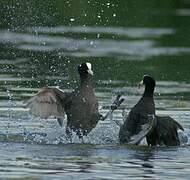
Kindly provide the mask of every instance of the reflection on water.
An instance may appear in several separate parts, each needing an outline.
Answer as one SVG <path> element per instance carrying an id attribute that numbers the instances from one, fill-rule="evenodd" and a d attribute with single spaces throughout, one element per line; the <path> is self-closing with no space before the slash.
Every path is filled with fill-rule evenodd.
<path id="1" fill-rule="evenodd" d="M 163 179 L 173 177 L 174 174 L 176 179 L 180 178 L 185 179 L 189 172 L 185 172 L 179 159 L 183 160 L 183 167 L 187 169 L 189 159 L 188 157 L 184 158 L 183 153 L 186 153 L 185 148 L 174 149 L 170 148 L 165 148 L 159 151 L 147 147 L 137 148 L 130 148 L 114 146 L 103 147 L 101 146 L 77 145 L 59 146 L 45 146 L 46 150 L 45 152 L 43 147 L 38 145 L 24 144 L 16 144 L 13 146 L 10 144 L 6 144 L 1 143 L 1 152 L 9 155 L 9 159 L 11 159 L 7 165 L 1 168 L 1 175 L 2 171 L 9 172 L 9 175 L 3 177 L 10 177 L 14 176 L 16 178 L 31 175 L 30 177 L 35 179 L 37 177 L 41 179 L 59 179 L 63 178 L 67 179 L 71 179 L 75 178 L 80 179 L 96 179 L 100 178 L 109 179 L 126 179 L 126 177 L 133 179 Z M 7 162 L 6 156 L 2 156 L 2 162 Z M 21 147 L 20 152 L 14 151 L 19 148 Z M 34 154 L 36 158 L 32 158 Z M 17 172 L 14 174 L 11 172 Z"/>
<path id="2" fill-rule="evenodd" d="M 159 29 L 137 28 L 104 28 L 100 27 L 96 28 L 90 27 L 73 27 L 43 28 L 36 28 L 38 29 L 33 28 L 32 30 L 35 34 L 18 33 L 7 31 L 2 31 L 0 34 L 2 37 L 0 41 L 5 44 L 7 43 L 14 44 L 18 49 L 32 51 L 49 52 L 58 50 L 59 51 L 58 55 L 61 56 L 88 57 L 100 57 L 125 56 L 129 56 L 133 59 L 146 59 L 152 56 L 157 56 L 166 55 L 164 56 L 178 55 L 182 53 L 190 53 L 190 49 L 187 47 L 160 47 L 156 40 L 163 35 L 168 35 L 172 33 L 172 29 Z M 83 39 L 75 39 L 67 36 L 65 33 L 71 33 L 74 37 L 76 33 L 83 33 Z M 88 34 L 97 34 L 97 36 L 94 40 L 85 36 L 86 32 Z M 112 34 L 111 39 L 104 39 L 100 38 L 100 35 L 104 37 L 104 34 Z M 132 38 L 124 40 L 126 36 Z M 58 36 L 51 36 L 55 34 L 58 34 Z M 122 40 L 118 39 L 122 35 Z M 61 32 L 63 35 L 59 36 Z"/>
<path id="3" fill-rule="evenodd" d="M 19 178 L 40 179 L 152 179 L 189 179 L 189 166 L 190 114 L 190 78 L 189 74 L 190 64 L 190 30 L 188 1 L 168 0 L 152 1 L 122 1 L 118 3 L 112 1 L 104 2 L 99 0 L 93 1 L 57 1 L 28 1 L 24 3 L 20 1 L 11 2 L 2 0 L 0 11 L 0 92 L 0 140 L 1 144 L 0 155 L 1 164 L 0 169 L 0 177 L 11 179 Z M 87 61 L 91 62 L 94 73 L 94 86 L 100 105 L 100 112 L 104 114 L 109 110 L 109 106 L 116 94 L 121 93 L 126 99 L 123 105 L 107 120 L 99 123 L 95 129 L 84 139 L 85 145 L 74 135 L 72 144 L 67 141 L 64 133 L 66 120 L 62 129 L 55 119 L 42 120 L 29 114 L 28 109 L 24 108 L 25 101 L 43 86 L 58 86 L 65 91 L 70 91 L 78 85 L 78 77 L 76 71 L 76 65 Z M 150 74 L 156 78 L 157 84 L 155 95 L 155 101 L 158 115 L 170 115 L 184 126 L 185 132 L 180 132 L 182 147 L 175 148 L 157 147 L 147 147 L 144 140 L 140 147 L 128 146 L 119 146 L 118 141 L 119 128 L 115 121 L 123 122 L 122 114 L 128 112 L 141 96 L 143 89 L 138 89 L 137 85 L 143 74 Z"/>

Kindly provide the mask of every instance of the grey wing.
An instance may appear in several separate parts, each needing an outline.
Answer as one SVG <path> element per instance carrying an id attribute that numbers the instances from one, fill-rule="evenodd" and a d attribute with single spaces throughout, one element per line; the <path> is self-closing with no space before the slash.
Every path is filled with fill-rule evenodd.
<path id="1" fill-rule="evenodd" d="M 139 129 L 138 133 L 130 137 L 130 141 L 129 144 L 136 144 L 136 145 L 140 143 L 142 139 L 146 137 L 146 135 L 147 135 L 153 130 L 157 123 L 157 121 L 155 117 L 155 115 L 149 115 L 143 118 L 146 118 L 147 122 L 143 124 L 138 125 L 140 126 Z"/>
<path id="2" fill-rule="evenodd" d="M 139 144 L 142 139 L 149 133 L 152 131 L 153 127 L 157 126 L 156 125 L 156 119 L 154 115 L 149 115 L 145 114 L 145 115 L 137 113 L 130 112 L 129 115 L 120 130 L 119 136 L 121 144 L 122 143 L 135 144 Z"/>
<path id="3" fill-rule="evenodd" d="M 29 108 L 31 113 L 37 115 L 35 116 L 39 116 L 41 118 L 46 119 L 51 116 L 53 116 L 57 118 L 60 125 L 61 125 L 65 115 L 65 112 L 63 106 L 64 100 L 66 96 L 66 94 L 61 90 L 57 88 L 53 88 L 47 87 L 48 88 L 44 88 L 35 95 L 29 99 L 26 103 L 26 107 Z"/>

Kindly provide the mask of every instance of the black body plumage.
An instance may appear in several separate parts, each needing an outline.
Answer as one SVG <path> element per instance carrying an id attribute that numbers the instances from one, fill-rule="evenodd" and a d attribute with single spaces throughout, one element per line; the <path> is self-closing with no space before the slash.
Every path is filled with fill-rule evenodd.
<path id="1" fill-rule="evenodd" d="M 142 140 L 145 136 L 148 144 L 153 146 L 158 145 L 175 146 L 180 145 L 180 143 L 177 131 L 179 129 L 183 130 L 182 126 L 177 122 L 175 120 L 168 116 L 163 117 L 157 116 L 156 117 L 155 111 L 155 107 L 153 95 L 154 95 L 154 89 L 156 84 L 155 80 L 151 77 L 147 75 L 145 75 L 142 82 L 145 86 L 145 89 L 143 94 L 141 98 L 138 102 L 131 110 L 129 113 L 120 129 L 119 136 L 120 143 L 129 143 L 134 142 L 134 144 L 139 144 L 141 140 Z"/>

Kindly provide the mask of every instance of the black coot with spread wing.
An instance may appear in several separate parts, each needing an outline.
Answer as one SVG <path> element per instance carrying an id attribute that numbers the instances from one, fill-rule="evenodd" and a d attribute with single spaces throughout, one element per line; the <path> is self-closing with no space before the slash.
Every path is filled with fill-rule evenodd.
<path id="1" fill-rule="evenodd" d="M 78 71 L 80 76 L 81 82 L 80 87 L 77 89 L 66 98 L 63 106 L 65 111 L 67 115 L 67 131 L 74 130 L 79 136 L 83 135 L 87 135 L 96 125 L 101 118 L 101 116 L 98 111 L 98 100 L 94 93 L 93 87 L 92 84 L 92 77 L 93 73 L 91 69 L 91 64 L 89 63 L 85 63 L 78 66 Z"/>
<path id="2" fill-rule="evenodd" d="M 84 63 L 78 66 L 78 72 L 80 76 L 80 86 L 71 93 L 67 93 L 57 88 L 52 88 L 48 87 L 42 89 L 39 93 L 28 100 L 27 105 L 33 113 L 42 118 L 47 118 L 50 116 L 55 116 L 62 127 L 64 117 L 65 113 L 67 116 L 67 123 L 66 132 L 69 136 L 73 130 L 80 137 L 86 135 L 96 126 L 99 120 L 104 120 L 107 116 L 103 117 L 98 110 L 98 100 L 94 93 L 92 82 L 92 78 L 93 72 L 91 68 L 91 63 Z M 123 101 L 123 99 L 120 99 L 120 96 L 118 96 L 113 107 L 112 105 L 111 112 L 117 108 Z"/>
<path id="3" fill-rule="evenodd" d="M 183 130 L 182 126 L 177 122 L 175 120 L 168 116 L 163 117 L 157 116 L 155 114 L 155 107 L 153 95 L 154 93 L 155 83 L 156 85 L 155 80 L 151 77 L 147 75 L 145 75 L 142 82 L 145 86 L 144 94 L 143 95 L 139 101 L 131 110 L 124 123 L 121 127 L 120 129 L 119 136 L 120 143 L 139 144 L 141 140 L 142 140 L 145 136 L 147 141 L 148 145 L 160 145 L 175 146 L 180 145 L 180 142 L 178 136 L 177 130 L 179 129 Z"/>

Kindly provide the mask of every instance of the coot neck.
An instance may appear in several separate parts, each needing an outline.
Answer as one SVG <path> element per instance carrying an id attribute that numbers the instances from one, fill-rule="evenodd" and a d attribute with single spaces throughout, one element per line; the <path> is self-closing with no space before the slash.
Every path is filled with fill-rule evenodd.
<path id="1" fill-rule="evenodd" d="M 83 76 L 85 77 L 81 76 L 80 75 L 81 81 L 81 87 L 84 88 L 92 88 L 92 80 L 90 76 Z"/>
<path id="2" fill-rule="evenodd" d="M 154 93 L 154 86 L 148 87 L 150 86 L 145 86 L 145 91 L 144 89 L 143 97 L 153 97 Z"/>

